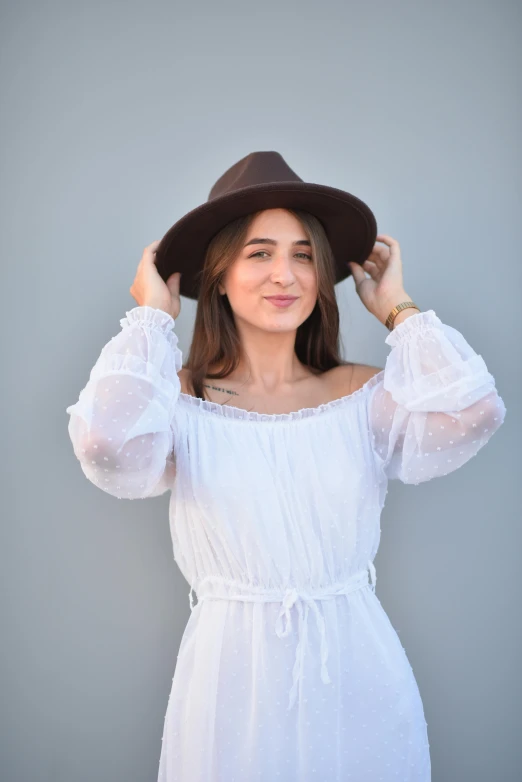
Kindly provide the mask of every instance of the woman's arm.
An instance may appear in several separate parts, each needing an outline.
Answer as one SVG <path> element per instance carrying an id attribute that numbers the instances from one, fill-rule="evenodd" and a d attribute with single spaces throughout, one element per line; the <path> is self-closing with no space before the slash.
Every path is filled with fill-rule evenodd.
<path id="1" fill-rule="evenodd" d="M 506 408 L 495 387 L 494 377 L 490 374 L 482 357 L 474 351 L 458 330 L 441 322 L 432 309 L 405 317 L 388 335 L 384 341 L 393 348 L 387 358 L 385 368 L 378 375 L 368 394 L 368 422 L 375 459 L 388 478 L 416 484 L 454 471 L 475 455 L 487 442 L 504 421 Z"/>
<path id="2" fill-rule="evenodd" d="M 70 416 L 68 428 L 74 451 L 87 478 L 102 490 L 119 498 L 135 499 L 155 496 L 167 490 L 174 480 L 175 468 L 171 423 L 180 390 L 178 374 L 182 367 L 182 356 L 174 329 L 175 321 L 167 312 L 148 306 L 136 306 L 120 320 L 122 330 L 105 345 L 77 402 L 66 409 Z"/>

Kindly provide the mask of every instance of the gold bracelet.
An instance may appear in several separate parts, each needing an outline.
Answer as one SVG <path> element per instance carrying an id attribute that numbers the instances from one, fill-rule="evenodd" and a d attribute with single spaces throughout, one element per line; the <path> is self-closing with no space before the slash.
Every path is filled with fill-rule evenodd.
<path id="1" fill-rule="evenodd" d="M 386 327 L 391 331 L 393 327 L 394 320 L 398 313 L 404 309 L 412 307 L 420 311 L 420 309 L 415 305 L 413 301 L 406 301 L 399 304 L 392 309 L 385 322 Z"/>

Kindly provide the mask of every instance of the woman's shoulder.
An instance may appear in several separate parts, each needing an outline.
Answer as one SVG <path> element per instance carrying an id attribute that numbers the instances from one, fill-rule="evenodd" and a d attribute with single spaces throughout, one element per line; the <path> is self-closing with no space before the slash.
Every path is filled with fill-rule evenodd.
<path id="1" fill-rule="evenodd" d="M 382 368 L 371 365 L 352 363 L 346 363 L 333 368 L 325 374 L 326 378 L 330 385 L 330 392 L 333 398 L 341 397 L 353 394 L 368 382 L 370 378 L 382 371 Z"/>
<path id="2" fill-rule="evenodd" d="M 178 372 L 178 377 L 180 381 L 181 392 L 187 394 L 193 394 L 194 390 L 192 386 L 191 377 L 191 373 L 190 369 L 186 367 L 182 367 Z"/>

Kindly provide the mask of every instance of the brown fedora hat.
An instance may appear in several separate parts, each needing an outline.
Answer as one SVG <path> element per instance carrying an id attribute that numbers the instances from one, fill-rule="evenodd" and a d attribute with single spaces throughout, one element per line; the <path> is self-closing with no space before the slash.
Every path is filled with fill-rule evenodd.
<path id="1" fill-rule="evenodd" d="M 212 187 L 207 201 L 186 214 L 173 225 L 162 238 L 156 252 L 156 267 L 164 282 L 174 272 L 181 272 L 180 294 L 191 299 L 198 299 L 200 275 L 209 242 L 225 225 L 239 217 L 268 208 L 292 208 L 305 210 L 317 217 L 323 225 L 335 259 L 336 283 L 352 274 L 347 264 L 349 260 L 361 264 L 368 258 L 374 246 L 377 234 L 376 217 L 365 203 L 350 193 L 328 186 L 305 182 L 289 167 L 281 155 L 274 151 L 258 151 L 245 156 L 226 171 Z"/>

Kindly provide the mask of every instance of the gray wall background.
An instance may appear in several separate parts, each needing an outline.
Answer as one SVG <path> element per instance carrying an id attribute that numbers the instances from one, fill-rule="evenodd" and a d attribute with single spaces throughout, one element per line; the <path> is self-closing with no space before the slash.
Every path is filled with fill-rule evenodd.
<path id="1" fill-rule="evenodd" d="M 250 151 L 276 149 L 303 179 L 344 188 L 367 201 L 377 216 L 379 231 L 393 235 L 401 244 L 406 289 L 423 309 L 433 308 L 443 321 L 459 329 L 488 365 L 508 409 L 505 423 L 484 450 L 456 473 L 415 487 L 391 482 L 382 521 L 382 543 L 376 559 L 378 594 L 407 651 L 423 697 L 431 747 L 434 782 L 515 782 L 521 770 L 520 579 L 520 282 L 522 9 L 520 2 L 363 2 L 295 3 L 55 2 L 4 2 L 1 6 L 1 201 L 3 394 L 2 635 L 1 778 L 7 782 L 151 782 L 156 779 L 164 717 L 179 644 L 189 613 L 188 586 L 173 561 L 168 522 L 168 494 L 145 501 L 125 501 L 107 496 L 84 478 L 68 440 L 66 406 L 76 400 L 103 345 L 119 330 L 119 320 L 135 303 L 129 291 L 143 247 L 161 236 L 179 217 L 206 199 L 211 185 L 225 169 Z M 384 367 L 387 330 L 366 311 L 349 278 L 338 286 L 345 356 Z M 185 298 L 177 325 L 182 350 L 189 350 L 195 306 Z"/>

